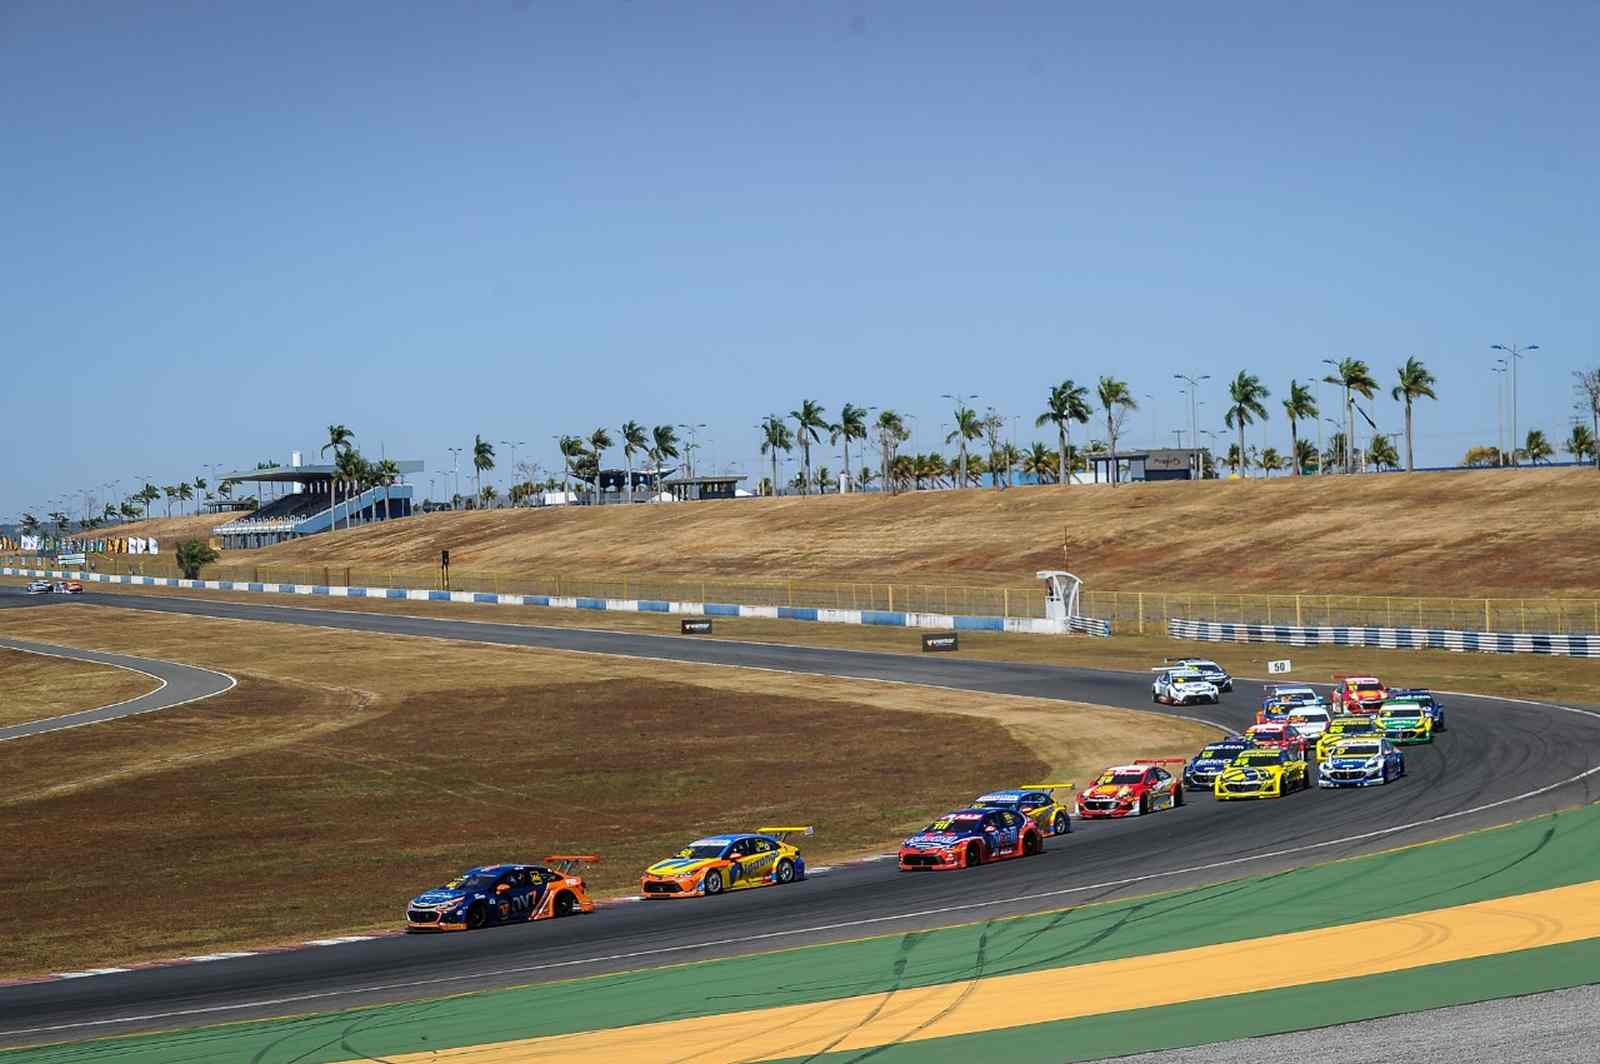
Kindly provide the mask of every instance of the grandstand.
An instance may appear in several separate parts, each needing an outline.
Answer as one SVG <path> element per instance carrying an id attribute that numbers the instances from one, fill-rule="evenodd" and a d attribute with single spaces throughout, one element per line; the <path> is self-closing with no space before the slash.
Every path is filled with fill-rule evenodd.
<path id="1" fill-rule="evenodd" d="M 260 507 L 213 529 L 225 549 L 254 549 L 340 527 L 411 516 L 413 487 L 403 482 L 351 492 L 333 465 L 301 465 L 297 462 L 291 465 L 227 473 L 221 478 L 223 482 L 260 484 L 288 490 Z M 420 461 L 396 462 L 402 477 L 422 472 L 425 465 Z"/>

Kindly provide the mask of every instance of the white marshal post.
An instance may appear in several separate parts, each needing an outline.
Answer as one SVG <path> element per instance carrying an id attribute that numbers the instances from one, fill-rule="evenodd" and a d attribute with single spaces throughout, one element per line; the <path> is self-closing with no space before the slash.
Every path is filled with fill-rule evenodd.
<path id="1" fill-rule="evenodd" d="M 1058 570 L 1037 571 L 1036 576 L 1045 583 L 1045 616 L 1047 620 L 1063 622 L 1063 626 L 1072 619 L 1079 616 L 1079 595 L 1082 581 L 1070 572 Z"/>

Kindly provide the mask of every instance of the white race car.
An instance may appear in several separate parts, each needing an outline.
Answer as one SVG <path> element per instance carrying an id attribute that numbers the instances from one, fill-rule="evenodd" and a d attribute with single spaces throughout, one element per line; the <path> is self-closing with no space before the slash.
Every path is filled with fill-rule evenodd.
<path id="1" fill-rule="evenodd" d="M 1322 788 L 1345 787 L 1361 787 L 1386 784 L 1405 775 L 1404 755 L 1389 740 L 1369 737 L 1362 737 L 1338 742 L 1318 766 L 1318 786 Z"/>
<path id="2" fill-rule="evenodd" d="M 1202 703 L 1215 704 L 1219 703 L 1219 691 L 1217 686 L 1208 680 L 1199 672 L 1193 669 L 1168 667 L 1157 670 L 1157 675 L 1152 685 L 1153 702 L 1172 705 L 1186 705 Z"/>
<path id="3" fill-rule="evenodd" d="M 1222 692 L 1231 692 L 1233 688 L 1233 679 L 1221 666 L 1211 659 L 1191 658 L 1183 658 L 1171 663 L 1171 667 L 1192 669 L 1198 671 L 1204 679 L 1214 684 Z"/>
<path id="4" fill-rule="evenodd" d="M 1307 703 L 1295 707 L 1288 713 L 1287 722 L 1310 744 L 1314 743 L 1327 729 L 1330 717 L 1325 707 L 1321 704 Z"/>
<path id="5" fill-rule="evenodd" d="M 42 580 L 36 580 L 29 583 L 26 588 L 26 593 L 30 595 L 47 594 L 53 592 L 53 586 L 50 582 Z"/>

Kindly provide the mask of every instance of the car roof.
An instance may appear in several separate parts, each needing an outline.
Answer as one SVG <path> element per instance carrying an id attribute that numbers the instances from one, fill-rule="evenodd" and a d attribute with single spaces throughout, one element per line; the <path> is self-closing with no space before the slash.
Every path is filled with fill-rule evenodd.
<path id="1" fill-rule="evenodd" d="M 1347 685 L 1381 685 L 1381 680 L 1374 676 L 1351 676 L 1346 678 Z"/>
<path id="2" fill-rule="evenodd" d="M 1106 772 L 1125 773 L 1137 773 L 1142 774 L 1154 766 L 1149 765 L 1129 764 L 1124 765 L 1117 765 L 1108 767 L 1102 774 L 1103 776 Z"/>
<path id="3" fill-rule="evenodd" d="M 1307 704 L 1293 707 L 1289 712 L 1289 717 L 1302 716 L 1308 716 L 1312 714 L 1328 715 L 1326 707 L 1319 704 Z"/>
<path id="4" fill-rule="evenodd" d="M 1023 790 L 1006 790 L 986 793 L 977 797 L 976 802 L 1015 802 L 1021 800 L 1025 795 L 1043 792 Z"/>

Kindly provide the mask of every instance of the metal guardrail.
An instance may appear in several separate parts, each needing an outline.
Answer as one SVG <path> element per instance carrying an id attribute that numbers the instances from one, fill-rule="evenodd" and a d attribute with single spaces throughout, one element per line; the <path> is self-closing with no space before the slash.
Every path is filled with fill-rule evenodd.
<path id="1" fill-rule="evenodd" d="M 1394 596 L 1313 594 L 1231 594 L 1092 591 L 1083 590 L 1080 605 L 1085 614 L 1111 619 L 1121 631 L 1161 631 L 1171 619 L 1254 625 L 1284 625 L 1298 627 L 1375 627 L 1511 633 L 1600 634 L 1600 599 L 1548 597 L 1504 598 L 1433 598 Z"/>
<path id="2" fill-rule="evenodd" d="M 1600 636 L 1578 634 L 1481 632 L 1408 627 L 1308 626 L 1243 624 L 1174 618 L 1167 622 L 1168 633 L 1172 638 L 1212 642 L 1275 643 L 1301 647 L 1324 645 L 1418 650 L 1429 649 L 1469 652 L 1550 655 L 1600 659 Z"/>

